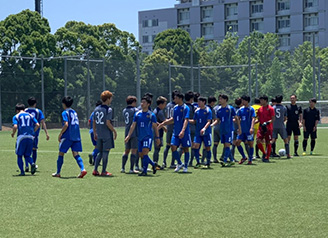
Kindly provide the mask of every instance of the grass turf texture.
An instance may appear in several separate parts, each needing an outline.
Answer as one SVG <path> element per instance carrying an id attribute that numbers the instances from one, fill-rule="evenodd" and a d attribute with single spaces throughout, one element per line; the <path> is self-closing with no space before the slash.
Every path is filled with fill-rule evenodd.
<path id="1" fill-rule="evenodd" d="M 95 177 L 91 175 L 92 167 L 88 165 L 88 154 L 92 149 L 88 131 L 81 130 L 84 153 L 81 154 L 89 174 L 83 179 L 74 178 L 80 171 L 70 152 L 65 156 L 61 179 L 51 177 L 51 173 L 56 171 L 56 165 L 58 144 L 57 139 L 59 130 L 50 130 L 50 141 L 45 141 L 45 134 L 41 132 L 39 146 L 38 162 L 39 170 L 34 176 L 16 177 L 17 166 L 14 151 L 15 140 L 10 137 L 10 132 L 0 132 L 1 187 L 0 200 L 0 237 L 126 237 L 130 236 L 139 237 L 326 237 L 328 233 L 327 170 L 328 166 L 327 151 L 328 130 L 320 128 L 314 156 L 303 156 L 289 160 L 277 159 L 268 164 L 257 161 L 255 166 L 237 165 L 231 168 L 223 168 L 215 164 L 210 170 L 190 168 L 190 174 L 175 173 L 170 169 L 159 171 L 154 176 L 142 177 L 120 173 L 123 144 L 123 130 L 119 129 L 116 147 L 109 156 L 109 171 L 115 176 L 111 178 Z M 276 151 L 283 147 L 280 139 Z M 293 141 L 290 149 L 293 153 Z M 238 151 L 236 151 L 237 158 L 240 159 Z M 300 145 L 299 154 L 303 151 Z M 218 151 L 222 149 L 221 144 Z"/>

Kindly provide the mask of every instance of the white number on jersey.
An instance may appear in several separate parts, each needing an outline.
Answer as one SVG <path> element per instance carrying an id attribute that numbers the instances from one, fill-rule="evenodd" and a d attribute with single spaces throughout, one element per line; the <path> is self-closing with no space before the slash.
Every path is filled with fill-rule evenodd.
<path id="1" fill-rule="evenodd" d="M 125 118 L 125 124 L 128 125 L 129 123 L 129 114 L 127 111 L 124 116 Z"/>
<path id="2" fill-rule="evenodd" d="M 30 118 L 31 120 L 30 116 L 26 115 L 24 116 L 26 117 L 22 116 L 19 117 L 21 121 L 21 126 L 23 127 L 30 126 Z"/>
<path id="3" fill-rule="evenodd" d="M 79 125 L 79 120 L 78 119 L 76 111 L 75 113 L 71 112 L 70 114 L 72 121 L 71 120 L 71 125 Z"/>
<path id="4" fill-rule="evenodd" d="M 102 121 L 102 120 L 104 116 L 104 113 L 102 112 L 97 112 L 99 111 L 95 112 L 96 120 L 95 119 L 96 124 L 99 124 L 97 125 L 101 124 L 101 125 L 105 123 Z"/>
<path id="5" fill-rule="evenodd" d="M 141 122 L 140 125 L 140 127 L 144 127 L 144 122 Z"/>
<path id="6" fill-rule="evenodd" d="M 276 118 L 280 118 L 281 117 L 280 108 L 276 108 Z"/>

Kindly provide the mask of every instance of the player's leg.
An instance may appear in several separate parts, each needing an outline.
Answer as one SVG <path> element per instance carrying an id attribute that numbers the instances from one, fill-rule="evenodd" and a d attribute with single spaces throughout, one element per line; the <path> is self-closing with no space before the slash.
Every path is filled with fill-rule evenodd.
<path id="1" fill-rule="evenodd" d="M 298 152 L 299 142 L 299 137 L 301 134 L 299 126 L 298 126 L 293 130 L 294 138 L 294 156 L 299 156 L 297 150 Z"/>
<path id="2" fill-rule="evenodd" d="M 103 145 L 102 152 L 103 150 L 102 157 L 103 161 L 102 166 L 102 171 L 101 176 L 112 176 L 112 174 L 108 172 L 107 173 L 108 159 L 110 151 L 110 150 L 114 148 L 114 138 L 111 136 L 104 140 L 103 141 Z"/>
<path id="3" fill-rule="evenodd" d="M 247 158 L 244 152 L 243 148 L 241 144 L 243 142 L 245 142 L 246 138 L 246 137 L 245 133 L 241 133 L 243 134 L 237 136 L 237 140 L 236 140 L 235 144 L 242 158 L 239 162 L 239 164 L 243 164 L 247 159 Z"/>
<path id="4" fill-rule="evenodd" d="M 93 132 L 91 133 L 90 134 L 92 144 L 94 147 L 94 149 L 92 153 L 90 154 L 89 155 L 89 164 L 94 165 L 96 158 L 99 152 L 99 149 L 98 151 L 96 144 L 97 146 L 97 143 L 94 138 L 94 134 Z"/>
<path id="5" fill-rule="evenodd" d="M 200 158 L 199 153 L 200 143 L 196 142 L 197 141 L 196 138 L 196 136 L 193 144 L 192 149 L 194 152 L 195 157 L 196 161 L 196 165 L 195 168 L 199 168 L 200 166 L 200 160 L 199 156 Z"/>
<path id="6" fill-rule="evenodd" d="M 72 143 L 73 142 L 67 139 L 61 139 L 61 141 L 59 145 L 59 150 L 57 162 L 57 169 L 56 173 L 53 173 L 52 176 L 55 177 L 60 177 L 60 173 L 64 162 L 64 154 L 66 154 L 68 150 L 71 147 Z"/>
<path id="7" fill-rule="evenodd" d="M 82 178 L 87 174 L 87 170 L 86 172 L 83 161 L 80 155 L 79 156 L 79 152 L 82 152 L 82 146 L 80 141 L 76 142 L 74 142 L 71 148 L 73 156 L 75 159 L 80 169 L 80 175 L 79 173 L 78 178 Z"/>
<path id="8" fill-rule="evenodd" d="M 214 130 L 213 143 L 212 151 L 213 157 L 213 162 L 215 163 L 219 163 L 218 159 L 217 158 L 217 150 L 220 140 L 219 130 L 214 129 L 213 132 Z"/>
<path id="9" fill-rule="evenodd" d="M 98 171 L 98 167 L 103 156 L 104 147 L 103 146 L 103 141 L 102 139 L 98 139 L 97 142 L 97 148 L 99 152 L 95 160 L 94 165 L 94 169 L 92 174 L 95 176 L 96 176 L 100 175 Z"/>
<path id="10" fill-rule="evenodd" d="M 138 152 L 137 148 L 133 148 L 131 151 L 130 160 L 130 169 L 129 173 L 138 173 L 138 171 L 136 170 L 134 170 L 135 160 L 136 162 L 137 156 L 137 152 L 138 154 L 137 150 Z M 136 142 L 137 144 L 137 139 Z M 132 147 L 134 147 L 133 145 Z"/>
<path id="11" fill-rule="evenodd" d="M 25 147 L 24 156 L 25 160 L 27 160 L 30 165 L 31 163 L 31 174 L 33 175 L 36 171 L 35 163 L 34 163 L 32 158 L 31 156 L 33 152 L 33 140 L 31 139 L 26 139 L 22 140 L 25 141 Z"/>
<path id="12" fill-rule="evenodd" d="M 254 142 L 253 135 L 249 135 L 248 140 L 249 151 L 248 156 L 249 154 L 249 159 L 248 163 L 249 165 L 252 164 L 253 157 L 254 153 Z"/>
<path id="13" fill-rule="evenodd" d="M 25 149 L 25 147 L 23 143 L 24 143 L 23 140 L 19 140 L 19 138 L 16 143 L 16 147 L 15 151 L 17 156 L 17 164 L 20 170 L 20 176 L 24 176 L 25 175 L 24 164 L 23 159 L 22 159 Z"/>
<path id="14" fill-rule="evenodd" d="M 273 131 L 272 136 L 273 138 L 271 142 L 271 150 L 272 152 L 270 156 L 271 157 L 276 158 L 274 157 L 279 157 L 276 153 L 276 141 L 278 137 L 279 131 L 279 129 L 274 128 Z"/>
<path id="15" fill-rule="evenodd" d="M 311 133 L 311 149 L 310 153 L 312 156 L 315 147 L 317 135 L 317 131 L 315 131 Z"/>
<path id="16" fill-rule="evenodd" d="M 126 143 L 125 144 L 125 150 L 123 155 L 122 156 L 122 162 L 121 173 L 125 173 L 125 166 L 128 159 L 129 154 L 131 149 L 131 142 L 130 140 Z"/>
<path id="17" fill-rule="evenodd" d="M 270 156 L 272 148 L 271 146 L 272 136 L 272 131 L 268 130 L 266 133 L 265 137 L 266 147 L 266 157 L 268 163 Z"/>
<path id="18" fill-rule="evenodd" d="M 291 158 L 290 154 L 290 150 L 288 137 L 287 132 L 285 128 L 281 128 L 279 132 L 279 133 L 285 144 L 285 149 L 287 157 L 287 159 L 290 159 Z"/>
<path id="19" fill-rule="evenodd" d="M 174 158 L 174 160 L 176 160 L 178 164 L 178 166 L 182 165 L 182 163 L 180 159 L 180 156 L 177 150 L 177 148 L 181 145 L 180 140 L 178 136 L 172 136 L 171 145 L 172 154 Z"/>
<path id="20" fill-rule="evenodd" d="M 188 168 L 190 157 L 189 148 L 191 146 L 191 142 L 190 141 L 189 147 L 184 147 L 183 146 L 183 151 L 185 156 L 184 161 L 184 167 L 183 171 L 184 173 L 188 172 Z"/>
<path id="21" fill-rule="evenodd" d="M 307 155 L 306 154 L 307 143 L 309 138 L 310 133 L 308 132 L 307 127 L 305 132 L 304 130 L 304 134 L 303 137 L 304 135 L 303 144 L 303 155 Z"/>
<path id="22" fill-rule="evenodd" d="M 160 162 L 159 161 L 159 155 L 161 148 L 163 145 L 163 140 L 162 136 L 160 139 L 160 143 L 158 147 L 156 143 L 154 143 L 154 148 L 155 150 L 153 156 L 153 161 L 156 163 Z"/>

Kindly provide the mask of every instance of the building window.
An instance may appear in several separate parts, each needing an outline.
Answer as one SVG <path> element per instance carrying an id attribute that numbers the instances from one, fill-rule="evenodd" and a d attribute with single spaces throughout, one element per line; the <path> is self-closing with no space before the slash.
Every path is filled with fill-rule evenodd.
<path id="1" fill-rule="evenodd" d="M 319 22 L 318 14 L 306 14 L 308 15 L 304 15 L 304 25 L 305 27 L 309 27 L 318 26 Z"/>
<path id="2" fill-rule="evenodd" d="M 211 21 L 213 18 L 213 6 L 209 6 L 205 7 L 202 7 L 201 10 L 202 17 L 202 21 Z"/>
<path id="3" fill-rule="evenodd" d="M 304 4 L 305 8 L 317 7 L 318 5 L 318 0 L 305 0 Z"/>
<path id="4" fill-rule="evenodd" d="M 144 40 L 141 42 L 145 43 L 149 43 L 149 36 L 148 35 L 144 35 L 142 39 Z"/>
<path id="5" fill-rule="evenodd" d="M 315 36 L 315 45 L 318 46 L 319 41 L 318 32 L 307 32 L 309 33 L 304 33 L 304 41 L 308 41 L 313 42 L 313 33 Z"/>
<path id="6" fill-rule="evenodd" d="M 182 26 L 178 26 L 179 29 L 182 29 L 188 32 L 189 34 L 190 32 L 190 26 L 188 25 L 184 25 Z"/>
<path id="7" fill-rule="evenodd" d="M 252 16 L 254 14 L 262 13 L 263 11 L 263 1 L 255 1 L 251 2 L 251 12 Z"/>
<path id="8" fill-rule="evenodd" d="M 285 16 L 283 17 L 278 17 L 277 20 L 277 24 L 278 30 L 281 29 L 285 28 L 289 28 L 290 26 L 290 18 L 289 16 Z"/>
<path id="9" fill-rule="evenodd" d="M 277 3 L 277 10 L 280 11 L 290 10 L 290 0 L 278 0 Z"/>
<path id="10" fill-rule="evenodd" d="M 185 24 L 189 23 L 190 16 L 189 9 L 179 9 L 178 12 L 178 16 L 179 24 Z"/>
<path id="11" fill-rule="evenodd" d="M 147 27 L 154 27 L 158 26 L 158 19 L 154 19 L 152 20 L 144 20 L 142 21 L 142 25 L 144 28 Z"/>
<path id="12" fill-rule="evenodd" d="M 251 32 L 254 31 L 258 31 L 260 32 L 264 30 L 264 23 L 263 18 L 259 19 L 252 19 L 251 22 Z"/>
<path id="13" fill-rule="evenodd" d="M 210 24 L 202 24 L 202 36 L 204 36 L 206 38 L 213 37 L 214 35 L 214 28 L 213 23 L 208 23 Z"/>
<path id="14" fill-rule="evenodd" d="M 236 17 L 238 14 L 238 4 L 236 3 L 234 4 L 229 4 L 225 5 L 225 9 L 226 19 L 233 18 L 231 17 Z"/>
<path id="15" fill-rule="evenodd" d="M 238 32 L 238 21 L 229 21 L 227 22 L 226 23 L 226 32 Z"/>
<path id="16" fill-rule="evenodd" d="M 156 35 L 152 35 L 151 38 L 151 42 L 153 43 L 155 41 Z"/>
<path id="17" fill-rule="evenodd" d="M 280 47 L 289 47 L 290 45 L 290 35 L 288 34 L 284 35 L 279 35 L 279 39 Z"/>

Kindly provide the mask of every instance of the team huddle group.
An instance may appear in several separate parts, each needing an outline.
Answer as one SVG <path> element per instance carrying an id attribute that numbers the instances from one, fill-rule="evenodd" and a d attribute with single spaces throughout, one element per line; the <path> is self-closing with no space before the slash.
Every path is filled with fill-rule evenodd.
<path id="1" fill-rule="evenodd" d="M 303 111 L 301 107 L 296 104 L 297 98 L 295 94 L 290 96 L 291 103 L 286 106 L 281 105 L 283 97 L 279 95 L 271 100 L 272 106 L 270 106 L 268 97 L 264 95 L 259 98 L 254 99 L 254 105 L 250 107 L 250 97 L 245 95 L 235 100 L 235 107 L 228 104 L 229 96 L 222 94 L 218 97 L 218 105 L 215 97 L 204 98 L 198 93 L 190 91 L 184 94 L 178 91 L 173 91 L 171 103 L 163 96 L 158 97 L 156 101 L 157 108 L 151 109 L 153 97 L 152 93 L 145 93 L 138 108 L 136 96 L 128 96 L 126 99 L 127 107 L 122 111 L 125 123 L 125 149 L 122 159 L 122 167 L 121 172 L 125 174 L 125 167 L 130 154 L 130 168 L 128 172 L 145 177 L 150 170 L 154 175 L 157 171 L 168 167 L 173 168 L 175 172 L 182 170 L 185 174 L 195 161 L 194 168 L 210 168 L 211 162 L 220 163 L 222 167 L 231 167 L 237 162 L 241 164 L 246 163 L 252 166 L 254 158 L 260 158 L 258 151 L 262 151 L 262 162 L 269 162 L 271 157 L 280 157 L 276 153 L 276 141 L 279 134 L 284 141 L 286 150 L 279 154 L 291 159 L 289 144 L 292 133 L 294 137 L 294 156 L 298 156 L 298 140 L 301 126 L 304 132 L 303 151 L 305 156 L 308 139 L 311 135 L 311 155 L 314 149 L 317 132 L 317 125 L 320 119 L 319 110 L 315 109 L 316 99 L 309 99 L 310 106 Z M 16 104 L 17 113 L 13 118 L 13 126 L 12 137 L 17 133 L 16 153 L 18 166 L 22 176 L 31 169 L 31 174 L 35 173 L 37 168 L 36 164 L 39 132 L 41 123 L 48 141 L 49 137 L 42 111 L 36 108 L 36 99 L 32 96 L 28 101 L 29 107 L 25 109 L 24 104 Z M 110 150 L 114 148 L 117 133 L 113 125 L 113 112 L 110 106 L 114 96 L 109 90 L 102 92 L 94 110 L 89 118 L 91 140 L 94 146 L 93 152 L 89 156 L 89 163 L 95 165 L 92 174 L 96 176 L 113 176 L 107 170 L 108 159 Z M 70 148 L 80 168 L 79 178 L 83 178 L 87 173 L 82 159 L 79 154 L 82 150 L 78 115 L 71 107 L 74 99 L 66 95 L 62 100 L 63 111 L 62 116 L 63 125 L 58 137 L 59 145 L 59 152 L 57 162 L 57 171 L 51 176 L 60 177 L 65 154 Z M 163 165 L 159 166 L 159 154 L 163 143 L 164 133 L 166 133 L 166 144 L 163 155 Z M 221 157 L 217 160 L 217 149 L 220 142 L 224 145 Z M 173 151 L 170 165 L 166 164 L 169 150 Z M 240 162 L 235 159 L 235 148 L 237 148 L 241 156 Z M 153 160 L 149 156 L 154 140 L 154 147 Z M 102 172 L 98 172 L 99 163 L 102 162 Z M 184 164 L 180 159 L 184 155 Z M 23 161 L 23 155 L 25 159 L 25 169 Z M 254 137 L 257 143 L 254 147 Z M 149 163 L 153 169 L 148 169 Z M 199 151 L 202 145 L 204 150 Z"/>

